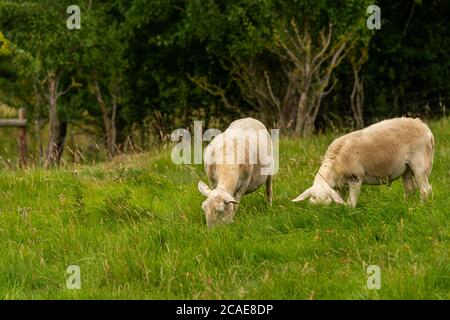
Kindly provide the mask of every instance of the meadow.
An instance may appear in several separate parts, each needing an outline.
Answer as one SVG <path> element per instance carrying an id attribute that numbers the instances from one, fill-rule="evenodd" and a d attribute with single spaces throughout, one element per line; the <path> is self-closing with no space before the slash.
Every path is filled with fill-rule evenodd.
<path id="1" fill-rule="evenodd" d="M 207 229 L 200 205 L 204 198 L 197 190 L 198 180 L 207 181 L 202 165 L 176 165 L 171 162 L 169 146 L 139 154 L 118 156 L 113 161 L 90 165 L 66 164 L 57 169 L 45 170 L 36 167 L 22 170 L 3 167 L 0 172 L 0 298 L 5 299 L 450 299 L 450 169 L 450 118 L 428 122 L 437 140 L 432 176 L 433 199 L 421 204 L 418 194 L 408 200 L 404 200 L 401 180 L 389 186 L 364 186 L 357 207 L 353 209 L 343 206 L 314 206 L 307 202 L 295 203 L 290 201 L 311 185 L 325 148 L 337 135 L 329 133 L 306 139 L 283 139 L 280 144 L 280 169 L 274 180 L 274 200 L 271 208 L 266 205 L 263 188 L 243 198 L 233 224 Z M 79 265 L 81 273 L 81 290 L 69 290 L 66 286 L 68 265 Z M 381 289 L 368 290 L 366 268 L 370 265 L 379 265 L 381 272 Z"/>

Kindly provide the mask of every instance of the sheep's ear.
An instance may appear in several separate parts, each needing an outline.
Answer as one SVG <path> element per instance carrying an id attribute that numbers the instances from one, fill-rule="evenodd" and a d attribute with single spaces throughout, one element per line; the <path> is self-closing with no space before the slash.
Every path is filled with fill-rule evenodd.
<path id="1" fill-rule="evenodd" d="M 198 186 L 198 188 L 199 192 L 203 194 L 204 196 L 208 197 L 211 192 L 211 190 L 203 181 L 199 181 Z"/>
<path id="2" fill-rule="evenodd" d="M 331 196 L 333 201 L 339 204 L 345 204 L 345 202 L 341 197 L 335 190 L 331 190 Z"/>
<path id="3" fill-rule="evenodd" d="M 238 201 L 232 196 L 228 194 L 227 193 L 224 197 L 224 202 L 227 204 L 232 203 L 236 204 L 239 204 L 239 201 Z"/>
<path id="4" fill-rule="evenodd" d="M 296 198 L 291 201 L 296 202 L 302 201 L 310 197 L 311 196 L 312 188 L 309 188 Z"/>

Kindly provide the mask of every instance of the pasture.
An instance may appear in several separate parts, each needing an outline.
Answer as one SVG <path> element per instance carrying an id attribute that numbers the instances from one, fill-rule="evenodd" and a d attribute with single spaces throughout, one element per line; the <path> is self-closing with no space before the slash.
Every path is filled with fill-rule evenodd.
<path id="1" fill-rule="evenodd" d="M 404 200 L 402 182 L 397 180 L 390 186 L 364 186 L 357 207 L 353 209 L 342 206 L 313 206 L 306 202 L 294 203 L 290 201 L 311 185 L 323 153 L 336 135 L 331 133 L 306 139 L 282 139 L 280 146 L 280 169 L 274 180 L 274 199 L 272 208 L 266 205 L 263 189 L 243 198 L 234 223 L 208 230 L 200 206 L 204 198 L 197 190 L 198 180 L 207 180 L 202 165 L 176 165 L 171 162 L 169 146 L 146 153 L 116 157 L 113 161 L 92 165 L 65 165 L 57 169 L 30 168 L 25 170 L 1 168 L 0 176 L 0 299 L 294 299 L 450 299 L 450 196 L 450 119 L 428 122 L 436 138 L 436 150 L 432 175 L 433 199 L 422 204 L 417 193 L 412 199 Z M 381 270 L 381 290 L 369 290 L 366 286 L 366 267 L 377 264 Z M 81 290 L 69 290 L 66 286 L 68 265 L 81 266 Z"/>

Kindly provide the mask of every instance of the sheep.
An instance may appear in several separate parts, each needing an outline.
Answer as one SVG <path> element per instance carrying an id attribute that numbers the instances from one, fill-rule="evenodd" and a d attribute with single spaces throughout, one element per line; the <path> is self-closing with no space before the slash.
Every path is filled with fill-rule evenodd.
<path id="1" fill-rule="evenodd" d="M 219 224 L 226 224 L 232 222 L 240 200 L 243 195 L 253 192 L 265 183 L 267 199 L 270 205 L 272 201 L 272 171 L 273 165 L 272 142 L 265 126 L 259 121 L 252 118 L 244 118 L 232 122 L 226 131 L 216 136 L 206 148 L 204 154 L 204 168 L 212 189 L 201 180 L 198 184 L 198 190 L 207 198 L 202 204 L 202 208 L 206 217 L 206 221 L 209 228 Z"/>
<path id="2" fill-rule="evenodd" d="M 331 143 L 327 150 L 312 187 L 308 189 L 292 201 L 301 201 L 309 198 L 311 203 L 327 204 L 334 202 L 341 204 L 346 204 L 336 190 L 348 186 L 349 190 L 348 205 L 355 208 L 362 184 L 378 185 L 392 182 L 401 176 L 403 179 L 405 199 L 409 197 L 418 187 L 420 191 L 421 200 L 426 200 L 432 192 L 432 188 L 428 180 L 432 169 L 434 149 L 434 137 L 428 126 L 419 119 L 401 117 L 382 121 L 360 130 L 341 136 Z"/>

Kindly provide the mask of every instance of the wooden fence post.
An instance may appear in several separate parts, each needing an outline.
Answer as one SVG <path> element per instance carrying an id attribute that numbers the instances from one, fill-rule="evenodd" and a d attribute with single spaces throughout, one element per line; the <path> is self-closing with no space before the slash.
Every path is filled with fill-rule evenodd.
<path id="1" fill-rule="evenodd" d="M 27 165 L 27 141 L 26 126 L 21 126 L 23 127 L 19 127 L 19 134 L 18 138 L 19 150 L 19 163 L 21 168 L 25 168 Z M 19 120 L 25 120 L 26 122 L 26 109 L 24 108 L 20 108 L 19 111 Z"/>

